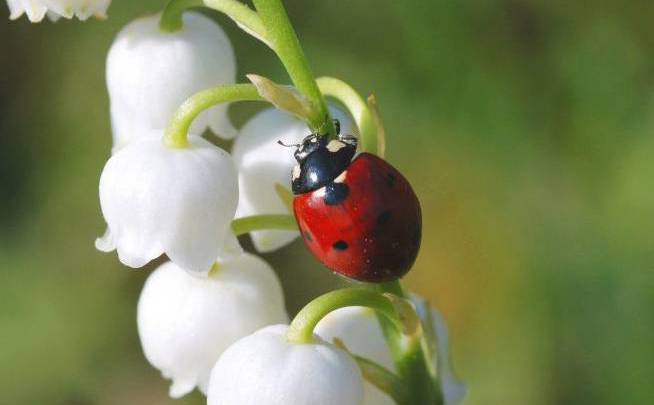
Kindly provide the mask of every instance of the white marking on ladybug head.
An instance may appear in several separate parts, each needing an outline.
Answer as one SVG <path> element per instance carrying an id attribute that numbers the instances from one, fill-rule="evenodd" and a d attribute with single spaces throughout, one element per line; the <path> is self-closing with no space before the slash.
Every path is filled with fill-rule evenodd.
<path id="1" fill-rule="evenodd" d="M 296 180 L 300 177 L 301 171 L 299 164 L 297 164 L 293 167 L 292 176 L 292 180 Z"/>
<path id="2" fill-rule="evenodd" d="M 310 138 L 310 142 L 312 143 L 316 143 L 318 140 L 318 138 L 314 136 L 315 137 Z"/>
<path id="3" fill-rule="evenodd" d="M 334 180 L 335 183 L 342 183 L 345 181 L 347 174 L 347 170 L 345 170 L 337 177 Z"/>
<path id="4" fill-rule="evenodd" d="M 312 182 L 316 182 L 318 181 L 318 177 L 317 173 L 313 172 L 312 171 L 309 175 L 310 179 Z"/>
<path id="5" fill-rule="evenodd" d="M 316 197 L 320 198 L 324 198 L 326 194 L 326 186 L 322 187 L 322 188 L 315 190 L 313 195 Z"/>
<path id="6" fill-rule="evenodd" d="M 338 140 L 332 140 L 326 145 L 327 150 L 333 153 L 334 153 L 346 146 L 347 145 L 343 142 Z"/>

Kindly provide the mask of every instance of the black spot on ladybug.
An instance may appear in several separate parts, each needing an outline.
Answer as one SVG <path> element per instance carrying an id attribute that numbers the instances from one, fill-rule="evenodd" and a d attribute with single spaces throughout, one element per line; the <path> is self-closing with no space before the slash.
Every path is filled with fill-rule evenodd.
<path id="1" fill-rule="evenodd" d="M 396 181 L 396 177 L 391 173 L 387 173 L 385 177 L 386 182 L 390 188 L 394 186 Z"/>
<path id="2" fill-rule="evenodd" d="M 326 205 L 336 205 L 342 202 L 346 199 L 349 194 L 349 188 L 346 184 L 342 183 L 336 183 L 332 182 L 326 186 L 325 192 L 324 201 Z"/>
<path id="3" fill-rule="evenodd" d="M 378 215 L 376 221 L 378 225 L 383 225 L 387 223 L 390 219 L 392 215 L 391 211 L 389 210 L 385 210 L 387 211 L 384 211 Z"/>
<path id="4" fill-rule="evenodd" d="M 343 251 L 347 249 L 348 248 L 348 244 L 344 241 L 342 240 L 338 240 L 333 244 L 333 248 L 336 250 Z"/>
<path id="5" fill-rule="evenodd" d="M 311 235 L 308 231 L 304 231 L 303 233 L 305 238 L 308 242 L 313 242 L 313 239 Z"/>

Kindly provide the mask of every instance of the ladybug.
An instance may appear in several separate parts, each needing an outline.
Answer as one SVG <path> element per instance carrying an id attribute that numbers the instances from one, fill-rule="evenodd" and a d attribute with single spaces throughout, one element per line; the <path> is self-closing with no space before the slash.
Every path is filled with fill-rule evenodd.
<path id="1" fill-rule="evenodd" d="M 406 274 L 414 263 L 420 246 L 422 225 L 420 204 L 411 186 L 401 173 L 384 160 L 370 153 L 361 153 L 356 156 L 357 140 L 354 136 L 339 134 L 337 139 L 329 139 L 326 135 L 310 134 L 298 145 L 294 155 L 297 162 L 292 174 L 292 190 L 295 195 L 293 202 L 294 213 L 305 245 L 326 267 L 343 276 L 365 282 L 383 282 L 395 280 Z"/>

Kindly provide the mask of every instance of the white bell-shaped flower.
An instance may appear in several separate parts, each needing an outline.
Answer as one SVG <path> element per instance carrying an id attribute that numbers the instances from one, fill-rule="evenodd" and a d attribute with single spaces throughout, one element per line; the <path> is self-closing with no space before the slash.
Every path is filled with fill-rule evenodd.
<path id="1" fill-rule="evenodd" d="M 293 165 L 297 164 L 293 155 L 294 149 L 281 146 L 276 141 L 281 141 L 286 144 L 300 143 L 304 137 L 311 133 L 304 122 L 280 110 L 270 108 L 260 112 L 251 118 L 242 128 L 232 150 L 232 155 L 238 168 L 240 195 L 236 217 L 266 214 L 289 214 L 288 210 L 275 191 L 275 183 L 290 188 Z M 251 233 L 253 243 L 258 252 L 268 252 L 278 249 L 294 240 L 299 234 L 295 231 L 264 230 Z M 356 127 L 350 117 L 339 109 L 330 107 L 331 115 L 341 123 L 341 133 L 356 134 Z"/>
<path id="2" fill-rule="evenodd" d="M 331 341 L 335 338 L 340 338 L 348 349 L 353 353 L 372 360 L 390 370 L 395 371 L 391 354 L 386 344 L 381 328 L 373 311 L 367 308 L 359 307 L 348 307 L 339 309 L 329 314 L 321 320 L 314 332 L 327 341 Z M 462 401 L 466 391 L 465 387 L 454 374 L 450 360 L 448 332 L 444 319 L 438 310 L 422 305 L 417 305 L 419 314 L 428 333 L 436 339 L 433 362 L 437 365 L 438 375 L 446 405 L 454 405 Z M 393 405 L 394 401 L 386 394 L 366 381 L 363 405 Z M 424 303 L 423 299 L 412 295 L 411 300 L 417 304 Z"/>
<path id="3" fill-rule="evenodd" d="M 164 32 L 159 29 L 160 14 L 137 19 L 126 26 L 113 42 L 107 58 L 106 77 L 110 99 L 111 115 L 115 150 L 130 141 L 151 129 L 162 129 L 166 127 L 177 108 L 189 97 L 199 91 L 216 86 L 234 83 L 236 78 L 236 66 L 234 53 L 230 42 L 222 28 L 206 16 L 192 12 L 186 12 L 183 16 L 184 28 L 175 32 Z M 200 134 L 209 126 L 215 133 L 226 138 L 232 138 L 236 132 L 227 115 L 227 104 L 221 104 L 205 111 L 193 121 L 190 132 Z"/>
<path id="4" fill-rule="evenodd" d="M 31 22 L 40 22 L 47 13 L 55 20 L 61 17 L 70 19 L 75 17 L 83 21 L 92 16 L 99 18 L 106 18 L 106 11 L 112 0 L 7 0 L 8 5 L 10 12 L 10 19 L 16 19 L 25 14 Z"/>
<path id="5" fill-rule="evenodd" d="M 212 368 L 223 351 L 236 341 L 267 325 L 288 321 L 284 305 L 282 290 L 279 282 L 271 267 L 261 259 L 251 254 L 244 254 L 232 260 L 217 263 L 207 278 L 193 276 L 170 261 L 165 263 L 151 274 L 145 284 L 138 303 L 138 329 L 145 356 L 151 364 L 162 372 L 163 376 L 172 380 L 170 395 L 175 398 L 186 394 L 197 387 L 205 393 Z"/>
<path id="6" fill-rule="evenodd" d="M 237 176 L 233 162 L 229 154 L 200 137 L 190 135 L 188 148 L 171 148 L 165 145 L 160 134 L 138 139 L 116 152 L 105 165 L 100 180 L 100 199 L 102 211 L 108 226 L 108 232 L 96 241 L 96 248 L 107 252 L 116 249 L 121 262 L 130 267 L 138 268 L 164 253 L 175 263 L 186 270 L 203 273 L 208 272 L 217 257 L 227 257 L 241 251 L 230 226 L 236 209 L 238 198 Z"/>
<path id="7" fill-rule="evenodd" d="M 360 405 L 363 397 L 363 381 L 359 368 L 349 354 L 330 344 L 318 339 L 314 343 L 302 344 L 291 343 L 287 338 L 288 325 L 273 325 L 260 330 L 236 342 L 225 351 L 216 364 L 211 374 L 208 392 L 208 405 L 335 405 Z"/>

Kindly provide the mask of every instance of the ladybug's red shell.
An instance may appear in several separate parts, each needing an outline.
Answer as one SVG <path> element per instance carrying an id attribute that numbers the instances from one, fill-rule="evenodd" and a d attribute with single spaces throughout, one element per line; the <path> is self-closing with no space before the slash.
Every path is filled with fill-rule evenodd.
<path id="1" fill-rule="evenodd" d="M 406 179 L 395 169 L 382 159 L 372 154 L 362 153 L 352 161 L 347 169 L 331 183 L 317 190 L 298 195 L 294 198 L 294 211 L 305 244 L 322 263 L 333 271 L 357 280 L 378 282 L 395 280 L 407 273 L 416 259 L 421 239 L 421 212 L 418 199 Z"/>

